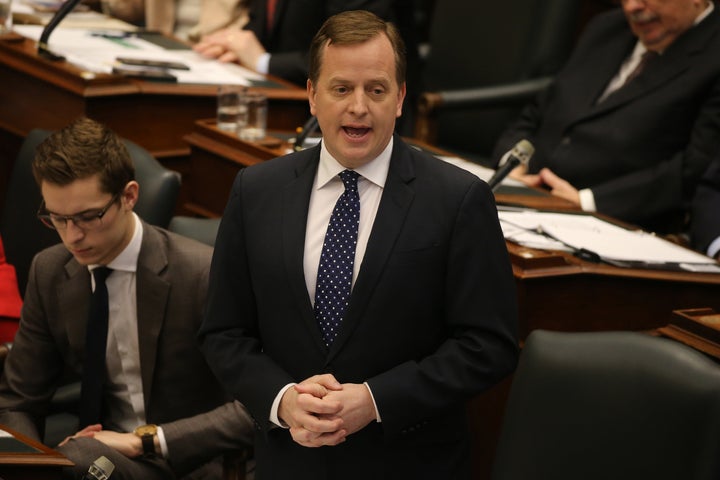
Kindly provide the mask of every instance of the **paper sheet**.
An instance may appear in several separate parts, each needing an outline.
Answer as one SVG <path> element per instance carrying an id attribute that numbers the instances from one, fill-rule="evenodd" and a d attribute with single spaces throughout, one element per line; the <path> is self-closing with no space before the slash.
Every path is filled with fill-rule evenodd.
<path id="1" fill-rule="evenodd" d="M 711 271 L 720 274 L 720 267 L 713 259 L 683 247 L 650 233 L 639 230 L 629 230 L 587 214 L 558 213 L 531 211 L 500 211 L 499 216 L 503 230 L 506 239 L 534 248 L 569 250 L 563 243 L 577 249 L 584 248 L 600 255 L 602 259 L 629 262 L 643 262 L 649 264 L 675 264 L 681 268 L 693 271 Z M 560 240 L 560 242 L 536 233 L 539 227 L 552 236 Z"/>

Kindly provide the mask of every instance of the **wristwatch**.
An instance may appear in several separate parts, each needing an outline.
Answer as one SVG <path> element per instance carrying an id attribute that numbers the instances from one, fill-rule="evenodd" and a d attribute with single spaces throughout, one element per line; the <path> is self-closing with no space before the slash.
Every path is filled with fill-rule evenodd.
<path id="1" fill-rule="evenodd" d="M 143 456 L 148 457 L 152 457 L 156 455 L 154 440 L 154 438 L 157 433 L 157 426 L 154 424 L 147 424 L 139 426 L 134 430 L 134 434 L 140 438 L 142 443 L 143 451 Z"/>

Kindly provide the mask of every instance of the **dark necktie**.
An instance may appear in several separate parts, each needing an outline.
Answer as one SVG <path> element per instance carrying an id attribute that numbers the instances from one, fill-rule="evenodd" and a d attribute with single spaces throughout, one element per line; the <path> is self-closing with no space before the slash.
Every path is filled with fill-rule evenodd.
<path id="1" fill-rule="evenodd" d="M 102 266 L 96 268 L 92 271 L 95 281 L 95 289 L 91 297 L 87 327 L 81 391 L 80 418 L 80 429 L 92 424 L 101 423 L 103 386 L 106 375 L 106 363 L 105 358 L 108 328 L 109 305 L 107 287 L 105 281 L 113 270 L 107 267 Z"/>
<path id="2" fill-rule="evenodd" d="M 653 51 L 647 50 L 642 56 L 640 61 L 633 71 L 631 72 L 623 83 L 622 86 L 628 85 L 631 81 L 638 77 L 647 67 L 652 60 L 658 56 L 658 53 Z"/>
<path id="3" fill-rule="evenodd" d="M 345 170 L 339 174 L 345 186 L 345 191 L 338 199 L 329 222 L 322 250 L 318 271 L 315 299 L 315 314 L 326 346 L 330 346 L 337 335 L 339 328 L 347 307 L 350 295 L 358 231 L 360 211 L 360 203 L 357 185 L 359 174 L 350 170 Z"/>

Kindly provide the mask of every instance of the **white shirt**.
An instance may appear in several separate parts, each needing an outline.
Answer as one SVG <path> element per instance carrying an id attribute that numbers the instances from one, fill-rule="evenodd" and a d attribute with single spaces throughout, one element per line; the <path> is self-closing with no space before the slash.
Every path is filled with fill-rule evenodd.
<path id="1" fill-rule="evenodd" d="M 146 423 L 144 397 L 140 367 L 137 312 L 137 297 L 136 278 L 137 264 L 142 241 L 143 227 L 139 217 L 133 213 L 135 224 L 133 236 L 124 250 L 107 265 L 113 272 L 106 280 L 109 302 L 108 335 L 106 349 L 107 379 L 106 385 L 108 417 L 108 427 L 114 431 L 131 432 L 137 427 Z M 167 458 L 167 447 L 161 427 L 157 429 L 163 455 Z M 95 286 L 94 278 L 91 274 L 91 284 L 94 292 Z M 90 265 L 91 271 L 99 265 Z"/>
<path id="2" fill-rule="evenodd" d="M 304 252 L 304 273 L 309 296 L 314 306 L 317 275 L 323 243 L 332 212 L 339 197 L 344 191 L 344 185 L 338 174 L 346 169 L 333 158 L 322 141 L 318 170 L 315 177 L 309 203 Z M 353 272 L 352 286 L 354 286 L 366 249 L 368 241 L 381 199 L 388 173 L 393 145 L 393 137 L 377 158 L 355 169 L 360 175 L 358 179 L 358 191 L 360 199 L 360 216 Z M 270 420 L 277 425 L 283 426 L 278 416 L 279 403 L 285 391 L 295 384 L 287 384 L 277 395 L 271 408 Z M 379 413 L 375 404 L 376 418 L 380 422 Z M 365 383 L 372 396 L 370 387 Z"/>

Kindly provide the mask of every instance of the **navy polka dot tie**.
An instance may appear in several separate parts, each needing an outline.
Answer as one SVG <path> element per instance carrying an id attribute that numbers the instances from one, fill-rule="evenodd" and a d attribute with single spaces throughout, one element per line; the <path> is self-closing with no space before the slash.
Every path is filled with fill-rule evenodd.
<path id="1" fill-rule="evenodd" d="M 315 297 L 315 315 L 326 345 L 330 346 L 337 335 L 342 320 L 348 305 L 351 288 L 360 214 L 360 203 L 357 185 L 359 174 L 350 170 L 345 170 L 339 174 L 345 186 L 345 191 L 338 199 L 330 219 L 324 242 L 319 265 Z"/>

